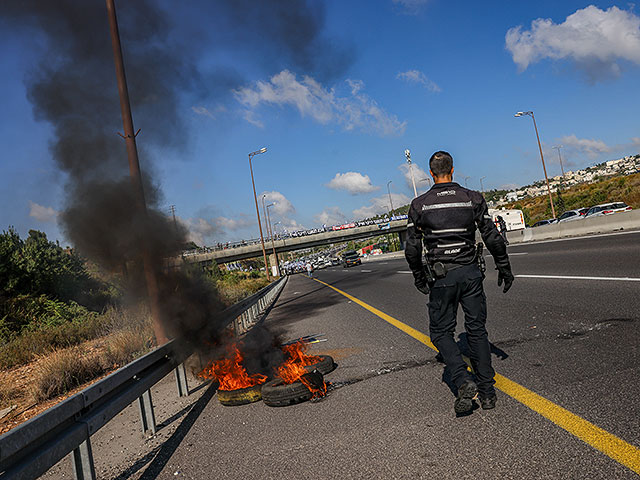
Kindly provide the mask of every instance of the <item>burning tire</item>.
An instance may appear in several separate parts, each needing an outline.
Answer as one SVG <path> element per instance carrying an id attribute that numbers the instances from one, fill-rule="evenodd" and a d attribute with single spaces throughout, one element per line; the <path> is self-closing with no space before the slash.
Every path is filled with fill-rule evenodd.
<path id="1" fill-rule="evenodd" d="M 255 385 L 247 388 L 232 390 L 218 390 L 217 392 L 220 403 L 226 406 L 237 406 L 256 402 L 262 399 L 262 395 L 261 390 L 264 385 Z"/>
<path id="2" fill-rule="evenodd" d="M 262 387 L 262 398 L 264 403 L 269 406 L 276 407 L 288 406 L 310 400 L 314 395 L 310 389 L 299 380 L 287 385 L 282 378 L 277 378 L 266 383 Z M 323 375 L 319 371 L 315 370 L 303 376 L 307 382 L 317 386 L 324 385 Z"/>
<path id="3" fill-rule="evenodd" d="M 317 355 L 321 360 L 317 363 L 304 367 L 310 372 L 316 370 L 323 375 L 325 375 L 335 370 L 336 366 L 332 357 L 327 355 Z"/>

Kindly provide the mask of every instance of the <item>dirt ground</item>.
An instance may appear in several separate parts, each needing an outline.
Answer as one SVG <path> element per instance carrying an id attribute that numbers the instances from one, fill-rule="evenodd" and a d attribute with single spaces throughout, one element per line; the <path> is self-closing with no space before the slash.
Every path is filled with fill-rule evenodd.
<path id="1" fill-rule="evenodd" d="M 45 359 L 45 354 L 34 361 L 27 364 L 0 371 L 0 386 L 10 389 L 7 400 L 0 408 L 0 435 L 3 434 L 69 397 L 116 370 L 119 366 L 116 366 L 99 377 L 84 384 L 65 394 L 37 404 L 32 398 L 31 392 L 32 384 L 38 368 L 38 364 Z M 82 344 L 82 349 L 86 355 L 91 355 L 104 349 L 107 339 L 99 338 Z"/>

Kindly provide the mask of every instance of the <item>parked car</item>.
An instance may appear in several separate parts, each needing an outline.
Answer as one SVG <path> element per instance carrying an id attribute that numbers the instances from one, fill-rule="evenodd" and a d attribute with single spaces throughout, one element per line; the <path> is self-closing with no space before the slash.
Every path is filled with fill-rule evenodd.
<path id="1" fill-rule="evenodd" d="M 578 220 L 584 218 L 586 214 L 589 209 L 587 208 L 581 208 L 579 209 L 570 210 L 565 212 L 558 218 L 558 222 L 564 222 Z"/>
<path id="2" fill-rule="evenodd" d="M 540 226 L 556 223 L 558 220 L 554 218 L 552 219 L 547 219 L 539 221 L 533 224 L 532 227 L 533 228 Z"/>
<path id="3" fill-rule="evenodd" d="M 346 268 L 350 266 L 357 265 L 361 265 L 362 262 L 357 252 L 353 251 L 346 251 L 343 255 L 343 267 Z"/>
<path id="4" fill-rule="evenodd" d="M 585 218 L 590 217 L 600 216 L 626 211 L 632 210 L 633 209 L 623 202 L 612 202 L 610 203 L 602 204 L 591 207 L 586 213 Z"/>

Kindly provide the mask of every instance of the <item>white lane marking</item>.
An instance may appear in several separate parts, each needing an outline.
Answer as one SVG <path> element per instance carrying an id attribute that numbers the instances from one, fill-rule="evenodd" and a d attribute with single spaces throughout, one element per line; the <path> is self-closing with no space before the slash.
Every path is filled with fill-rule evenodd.
<path id="1" fill-rule="evenodd" d="M 398 271 L 395 273 L 404 274 L 409 274 L 413 272 L 409 271 Z"/>
<path id="2" fill-rule="evenodd" d="M 521 275 L 519 274 L 514 277 L 525 278 L 532 278 L 555 279 L 580 280 L 611 281 L 625 281 L 640 282 L 640 278 L 632 277 L 606 277 L 584 276 L 572 276 L 550 275 Z"/>
<path id="3" fill-rule="evenodd" d="M 360 272 L 366 273 L 370 273 L 373 271 L 371 270 L 360 270 Z"/>
<path id="4" fill-rule="evenodd" d="M 518 247 L 548 243 L 560 242 L 576 240 L 585 239 L 604 237 L 621 235 L 636 234 L 640 234 L 640 230 L 634 230 L 632 231 L 627 231 L 617 232 L 598 234 L 589 234 L 580 236 L 555 239 L 533 241 L 513 243 L 508 244 L 509 249 Z"/>
<path id="5" fill-rule="evenodd" d="M 508 256 L 511 257 L 511 256 L 526 255 L 529 253 L 527 252 L 517 252 L 509 253 L 508 251 Z M 485 257 L 489 258 L 492 256 L 490 255 L 485 255 Z"/>

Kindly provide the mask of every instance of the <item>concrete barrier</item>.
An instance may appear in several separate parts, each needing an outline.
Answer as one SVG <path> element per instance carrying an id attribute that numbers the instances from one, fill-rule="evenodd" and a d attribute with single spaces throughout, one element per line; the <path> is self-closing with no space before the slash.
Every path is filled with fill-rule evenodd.
<path id="1" fill-rule="evenodd" d="M 640 229 L 640 210 L 633 210 L 613 214 L 547 225 L 534 228 L 527 228 L 523 230 L 513 231 L 507 232 L 508 241 L 513 244 L 526 242 L 564 238 L 603 233 L 609 233 L 624 230 L 631 230 Z"/>

